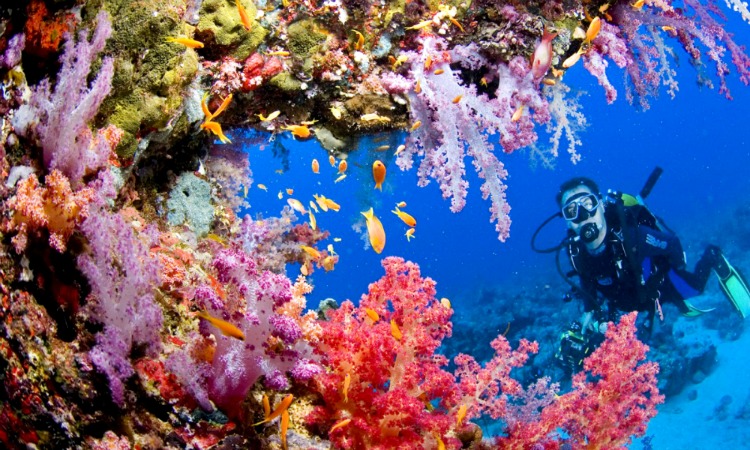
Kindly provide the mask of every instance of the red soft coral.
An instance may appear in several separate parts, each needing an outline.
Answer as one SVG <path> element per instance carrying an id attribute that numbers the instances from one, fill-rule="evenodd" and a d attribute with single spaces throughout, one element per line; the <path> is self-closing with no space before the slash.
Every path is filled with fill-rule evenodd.
<path id="1" fill-rule="evenodd" d="M 456 438 L 444 438 L 452 423 L 456 398 L 453 388 L 455 381 L 451 374 L 440 368 L 448 363 L 445 357 L 434 354 L 443 338 L 450 335 L 452 310 L 435 299 L 435 281 L 421 277 L 418 265 L 393 256 L 382 261 L 387 275 L 369 286 L 369 293 L 363 296 L 357 308 L 348 300 L 338 309 L 329 312 L 328 321 L 322 323 L 323 332 L 319 348 L 326 356 L 332 371 L 316 378 L 317 388 L 325 402 L 309 419 L 329 428 L 340 420 L 351 419 L 350 423 L 334 431 L 330 437 L 337 448 L 419 448 L 436 445 L 436 434 L 451 448 L 459 444 Z"/>

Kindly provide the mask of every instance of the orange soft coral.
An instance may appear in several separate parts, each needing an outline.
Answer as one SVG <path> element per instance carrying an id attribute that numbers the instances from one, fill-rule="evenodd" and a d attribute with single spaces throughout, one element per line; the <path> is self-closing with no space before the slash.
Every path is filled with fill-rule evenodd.
<path id="1" fill-rule="evenodd" d="M 59 171 L 53 170 L 45 179 L 45 185 L 41 186 L 35 176 L 31 176 L 18 183 L 16 195 L 9 200 L 9 207 L 14 213 L 8 228 L 19 233 L 11 239 L 18 253 L 25 251 L 29 233 L 39 232 L 44 229 L 48 230 L 50 235 L 49 240 L 50 245 L 60 252 L 65 252 L 67 241 L 77 225 L 87 217 L 88 207 L 95 194 L 93 189 L 86 187 L 73 193 L 68 179 Z"/>
<path id="2" fill-rule="evenodd" d="M 66 33 L 73 29 L 75 22 L 75 15 L 68 13 L 63 13 L 50 15 L 43 0 L 33 0 L 29 5 L 27 9 L 28 15 L 24 30 L 26 35 L 26 51 L 41 57 L 45 58 L 58 51 L 62 39 Z"/>

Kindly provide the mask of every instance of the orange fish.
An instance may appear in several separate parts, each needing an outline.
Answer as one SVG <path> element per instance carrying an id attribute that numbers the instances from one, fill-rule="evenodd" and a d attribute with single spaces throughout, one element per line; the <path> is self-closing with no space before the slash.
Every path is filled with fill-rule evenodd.
<path id="1" fill-rule="evenodd" d="M 344 174 L 342 173 L 346 172 L 348 165 L 346 161 L 347 160 L 341 160 L 338 166 L 338 173 L 340 174 Z"/>
<path id="2" fill-rule="evenodd" d="M 595 17 L 591 22 L 588 28 L 586 33 L 586 37 L 583 43 L 589 43 L 593 41 L 599 33 L 601 26 L 601 20 L 599 17 Z"/>
<path id="3" fill-rule="evenodd" d="M 337 429 L 343 427 L 347 425 L 351 422 L 352 418 L 348 418 L 338 421 L 329 431 L 329 435 L 335 431 Z"/>
<path id="4" fill-rule="evenodd" d="M 233 337 L 243 341 L 245 340 L 245 336 L 243 332 L 236 326 L 226 321 L 212 316 L 205 311 L 198 311 L 196 314 L 198 317 L 205 320 L 217 328 L 226 336 Z"/>
<path id="5" fill-rule="evenodd" d="M 311 132 L 307 125 L 289 125 L 282 127 L 282 129 L 290 131 L 294 137 L 298 138 L 303 139 L 309 138 L 311 136 Z"/>
<path id="6" fill-rule="evenodd" d="M 335 157 L 333 155 L 329 155 L 329 162 L 331 166 L 335 166 L 336 160 L 335 162 Z"/>
<path id="7" fill-rule="evenodd" d="M 252 23 L 245 9 L 242 5 L 239 0 L 236 0 L 236 4 L 240 18 L 242 24 L 246 31 L 251 31 Z"/>
<path id="8" fill-rule="evenodd" d="M 287 434 L 289 423 L 289 417 L 288 408 L 282 412 L 281 418 L 280 431 L 280 438 L 283 450 L 287 450 Z"/>
<path id="9" fill-rule="evenodd" d="M 373 208 L 370 208 L 368 211 L 360 213 L 365 217 L 370 244 L 375 252 L 379 254 L 383 251 L 386 241 L 386 237 L 384 229 L 381 222 L 374 214 Z"/>
<path id="10" fill-rule="evenodd" d="M 392 335 L 395 339 L 400 341 L 402 339 L 403 335 L 394 319 L 391 319 L 390 324 L 391 329 L 391 333 Z"/>
<path id="11" fill-rule="evenodd" d="M 283 412 L 287 410 L 289 406 L 292 402 L 294 397 L 291 393 L 285 397 L 273 412 L 267 417 L 263 420 L 257 423 L 253 424 L 254 427 L 263 423 L 269 422 L 280 416 Z"/>
<path id="12" fill-rule="evenodd" d="M 313 173 L 318 174 L 319 172 L 320 167 L 319 163 L 317 159 L 313 159 L 311 165 L 311 166 Z"/>
<path id="13" fill-rule="evenodd" d="M 207 121 L 200 125 L 200 129 L 204 129 L 209 131 L 218 137 L 222 143 L 231 143 L 231 140 L 224 135 L 220 124 L 216 122 L 211 121 Z"/>
<path id="14" fill-rule="evenodd" d="M 193 39 L 182 37 L 167 37 L 165 41 L 172 43 L 176 43 L 181 44 L 187 47 L 195 49 L 204 47 L 204 44 L 201 42 Z"/>
<path id="15" fill-rule="evenodd" d="M 323 201 L 326 206 L 326 208 L 334 211 L 337 212 L 340 210 L 340 205 L 334 201 L 330 199 L 323 197 Z"/>
<path id="16" fill-rule="evenodd" d="M 413 216 L 407 213 L 400 210 L 398 206 L 396 209 L 391 211 L 398 216 L 405 224 L 412 228 L 416 226 L 416 221 Z"/>
<path id="17" fill-rule="evenodd" d="M 376 160 L 373 164 L 372 169 L 373 178 L 375 182 L 375 189 L 382 191 L 382 184 L 385 178 L 386 174 L 386 168 L 384 164 L 380 160 Z"/>
<path id="18" fill-rule="evenodd" d="M 314 259 L 317 260 L 321 257 L 321 253 L 316 249 L 312 247 L 304 245 L 301 245 L 300 248 L 306 253 Z"/>
<path id="19" fill-rule="evenodd" d="M 414 237 L 415 228 L 410 228 L 406 231 L 405 235 L 407 239 L 408 243 L 412 237 L 413 239 Z"/>

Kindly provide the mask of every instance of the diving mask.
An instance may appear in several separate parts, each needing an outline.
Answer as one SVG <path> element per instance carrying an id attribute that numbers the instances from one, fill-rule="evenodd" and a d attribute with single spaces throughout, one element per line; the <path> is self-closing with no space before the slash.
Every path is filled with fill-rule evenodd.
<path id="1" fill-rule="evenodd" d="M 573 196 L 562 208 L 562 214 L 565 219 L 574 223 L 580 223 L 593 216 L 596 210 L 599 205 L 599 201 L 596 195 L 591 193 L 581 193 Z"/>

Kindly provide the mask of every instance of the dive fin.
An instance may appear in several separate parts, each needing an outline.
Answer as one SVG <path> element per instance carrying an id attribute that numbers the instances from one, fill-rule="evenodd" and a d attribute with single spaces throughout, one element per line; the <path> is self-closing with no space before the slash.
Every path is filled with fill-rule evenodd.
<path id="1" fill-rule="evenodd" d="M 723 278 L 719 275 L 719 282 L 721 289 L 737 310 L 743 319 L 750 316 L 750 290 L 746 281 L 739 271 L 730 264 L 722 254 L 721 257 L 729 270 L 729 275 Z"/>
<path id="2" fill-rule="evenodd" d="M 688 309 L 681 314 L 686 317 L 696 317 L 702 314 L 713 311 L 716 308 L 702 309 L 698 308 L 693 305 L 687 300 L 683 300 L 684 305 Z"/>

